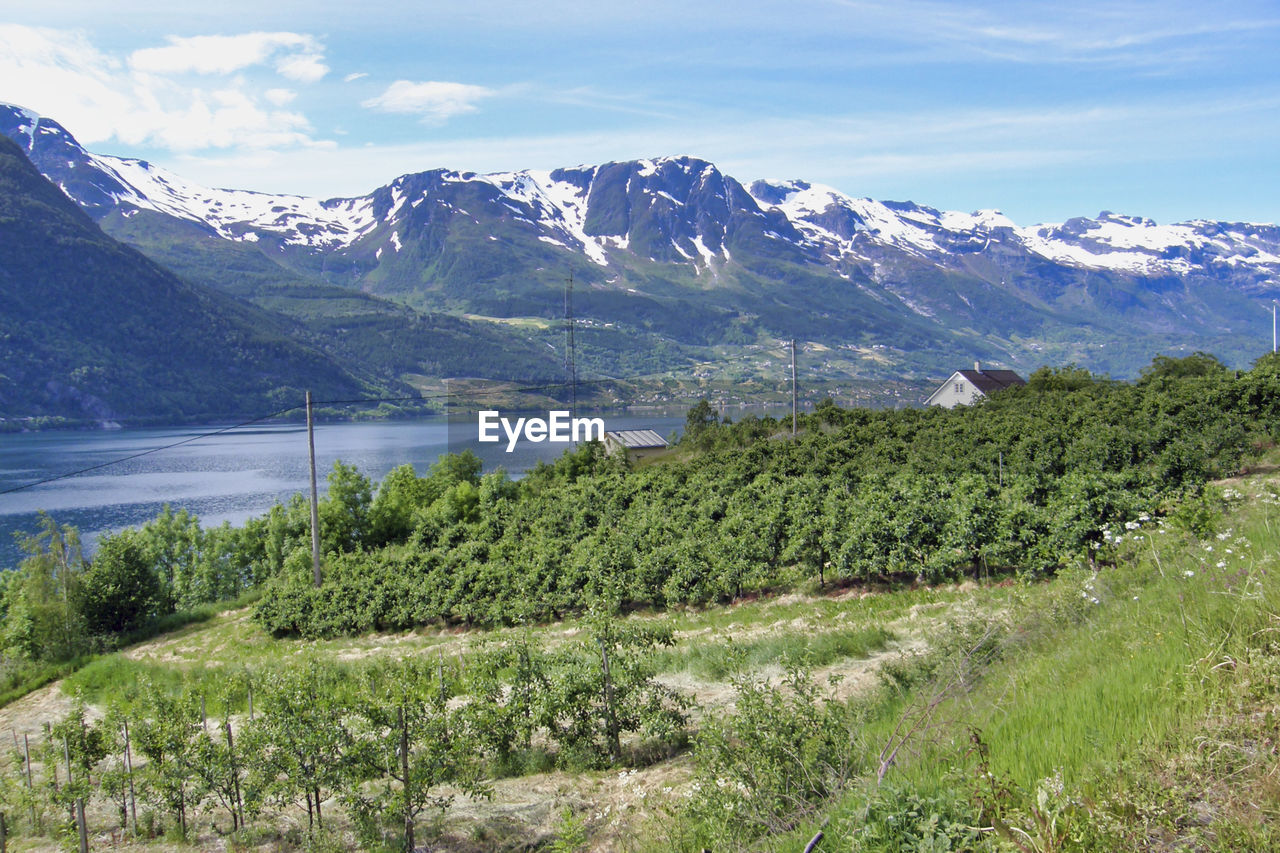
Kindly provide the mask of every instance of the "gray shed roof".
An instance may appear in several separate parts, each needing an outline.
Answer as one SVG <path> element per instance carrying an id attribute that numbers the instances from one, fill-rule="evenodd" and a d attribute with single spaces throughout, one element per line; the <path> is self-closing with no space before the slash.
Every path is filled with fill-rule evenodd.
<path id="1" fill-rule="evenodd" d="M 1015 385 L 1025 385 L 1026 383 L 1016 372 L 1009 370 L 960 370 L 959 373 L 985 394 Z"/>
<path id="2" fill-rule="evenodd" d="M 606 431 L 606 438 L 610 437 L 628 449 L 648 449 L 668 446 L 668 442 L 653 429 L 640 429 L 636 430 Z"/>

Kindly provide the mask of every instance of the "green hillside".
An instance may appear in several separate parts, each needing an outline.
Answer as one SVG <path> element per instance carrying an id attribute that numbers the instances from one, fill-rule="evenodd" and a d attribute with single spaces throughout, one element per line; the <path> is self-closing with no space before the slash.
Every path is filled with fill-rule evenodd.
<path id="1" fill-rule="evenodd" d="M 0 141 L 0 414 L 7 418 L 55 416 L 87 420 L 108 420 L 127 417 L 210 418 L 231 414 L 263 413 L 297 403 L 307 387 L 324 396 L 348 397 L 365 393 L 369 387 L 327 356 L 295 340 L 287 322 L 212 291 L 183 282 L 136 251 L 111 240 L 57 188 L 40 175 L 12 142 Z"/>

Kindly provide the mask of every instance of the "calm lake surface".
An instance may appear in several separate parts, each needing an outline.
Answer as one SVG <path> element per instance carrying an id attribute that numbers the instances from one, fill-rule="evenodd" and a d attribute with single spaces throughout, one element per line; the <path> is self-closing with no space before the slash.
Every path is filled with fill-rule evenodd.
<path id="1" fill-rule="evenodd" d="M 306 430 L 301 424 L 240 428 L 64 479 L 0 496 L 0 569 L 14 568 L 22 557 L 13 534 L 36 532 L 38 510 L 46 511 L 59 523 L 77 526 L 87 547 L 102 534 L 142 524 L 159 514 L 165 504 L 197 514 L 203 525 L 236 524 L 265 512 L 275 503 L 309 490 Z M 0 435 L 0 491 L 99 465 L 200 436 L 218 427 L 191 427 L 82 432 L 53 432 Z M 337 459 L 353 465 L 376 482 L 397 465 L 411 463 L 421 475 L 445 452 L 462 450 L 455 425 L 453 447 L 448 422 L 443 417 L 410 421 L 321 424 L 314 429 L 321 494 L 325 487 L 323 479 Z M 486 471 L 502 466 L 515 478 L 541 459 L 558 458 L 566 445 L 523 442 L 509 455 L 502 445 L 469 443 L 484 462 Z M 666 438 L 684 426 L 684 412 L 648 415 L 602 415 L 608 430 L 651 428 Z M 732 411 L 735 421 L 744 413 Z"/>

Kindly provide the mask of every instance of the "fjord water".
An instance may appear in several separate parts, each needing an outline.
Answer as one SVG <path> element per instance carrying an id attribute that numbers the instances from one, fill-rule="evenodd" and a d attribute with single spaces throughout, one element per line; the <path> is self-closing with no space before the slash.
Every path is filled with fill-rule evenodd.
<path id="1" fill-rule="evenodd" d="M 16 567 L 22 555 L 13 534 L 37 531 L 39 510 L 47 511 L 58 523 L 78 527 L 87 546 L 104 533 L 142 524 L 159 514 L 165 504 L 197 514 L 204 526 L 243 522 L 296 493 L 309 491 L 306 426 L 294 424 L 240 428 L 202 438 L 215 427 L 158 428 L 84 432 L 59 431 L 0 435 L 0 491 L 108 463 L 99 469 L 0 496 L 0 570 Z M 314 429 L 321 494 L 325 490 L 324 478 L 337 459 L 352 465 L 376 481 L 397 465 L 411 463 L 421 475 L 445 452 L 462 449 L 451 443 L 448 422 L 443 417 L 409 421 L 320 424 Z M 549 461 L 563 453 L 566 445 L 522 442 L 512 453 L 504 452 L 505 444 L 471 444 L 487 471 L 502 466 L 515 478 L 541 459 Z M 667 437 L 684 425 L 683 414 L 605 416 L 607 429 L 650 428 Z M 125 461 L 115 461 L 188 440 L 196 440 Z"/>

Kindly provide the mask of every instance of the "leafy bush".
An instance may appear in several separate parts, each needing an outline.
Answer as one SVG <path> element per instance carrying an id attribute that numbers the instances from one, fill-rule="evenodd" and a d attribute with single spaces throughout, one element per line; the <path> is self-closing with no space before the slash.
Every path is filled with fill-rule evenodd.
<path id="1" fill-rule="evenodd" d="M 956 792 L 964 789 L 963 782 L 945 792 L 925 794 L 910 786 L 887 785 L 874 789 L 861 813 L 857 815 L 848 831 L 853 840 L 852 849 L 855 853 L 899 853 L 906 850 L 915 853 L 940 853 L 975 850 L 989 833 L 980 826 L 981 816 L 978 810 Z"/>
<path id="2" fill-rule="evenodd" d="M 854 748 L 858 730 L 858 710 L 825 694 L 804 669 L 791 666 L 778 686 L 755 676 L 740 675 L 735 678 L 734 714 L 709 716 L 694 741 L 695 780 L 683 817 L 695 824 L 699 843 L 712 847 L 741 846 L 762 835 L 791 829 L 840 789 L 857 769 L 850 764 L 861 750 Z"/>

